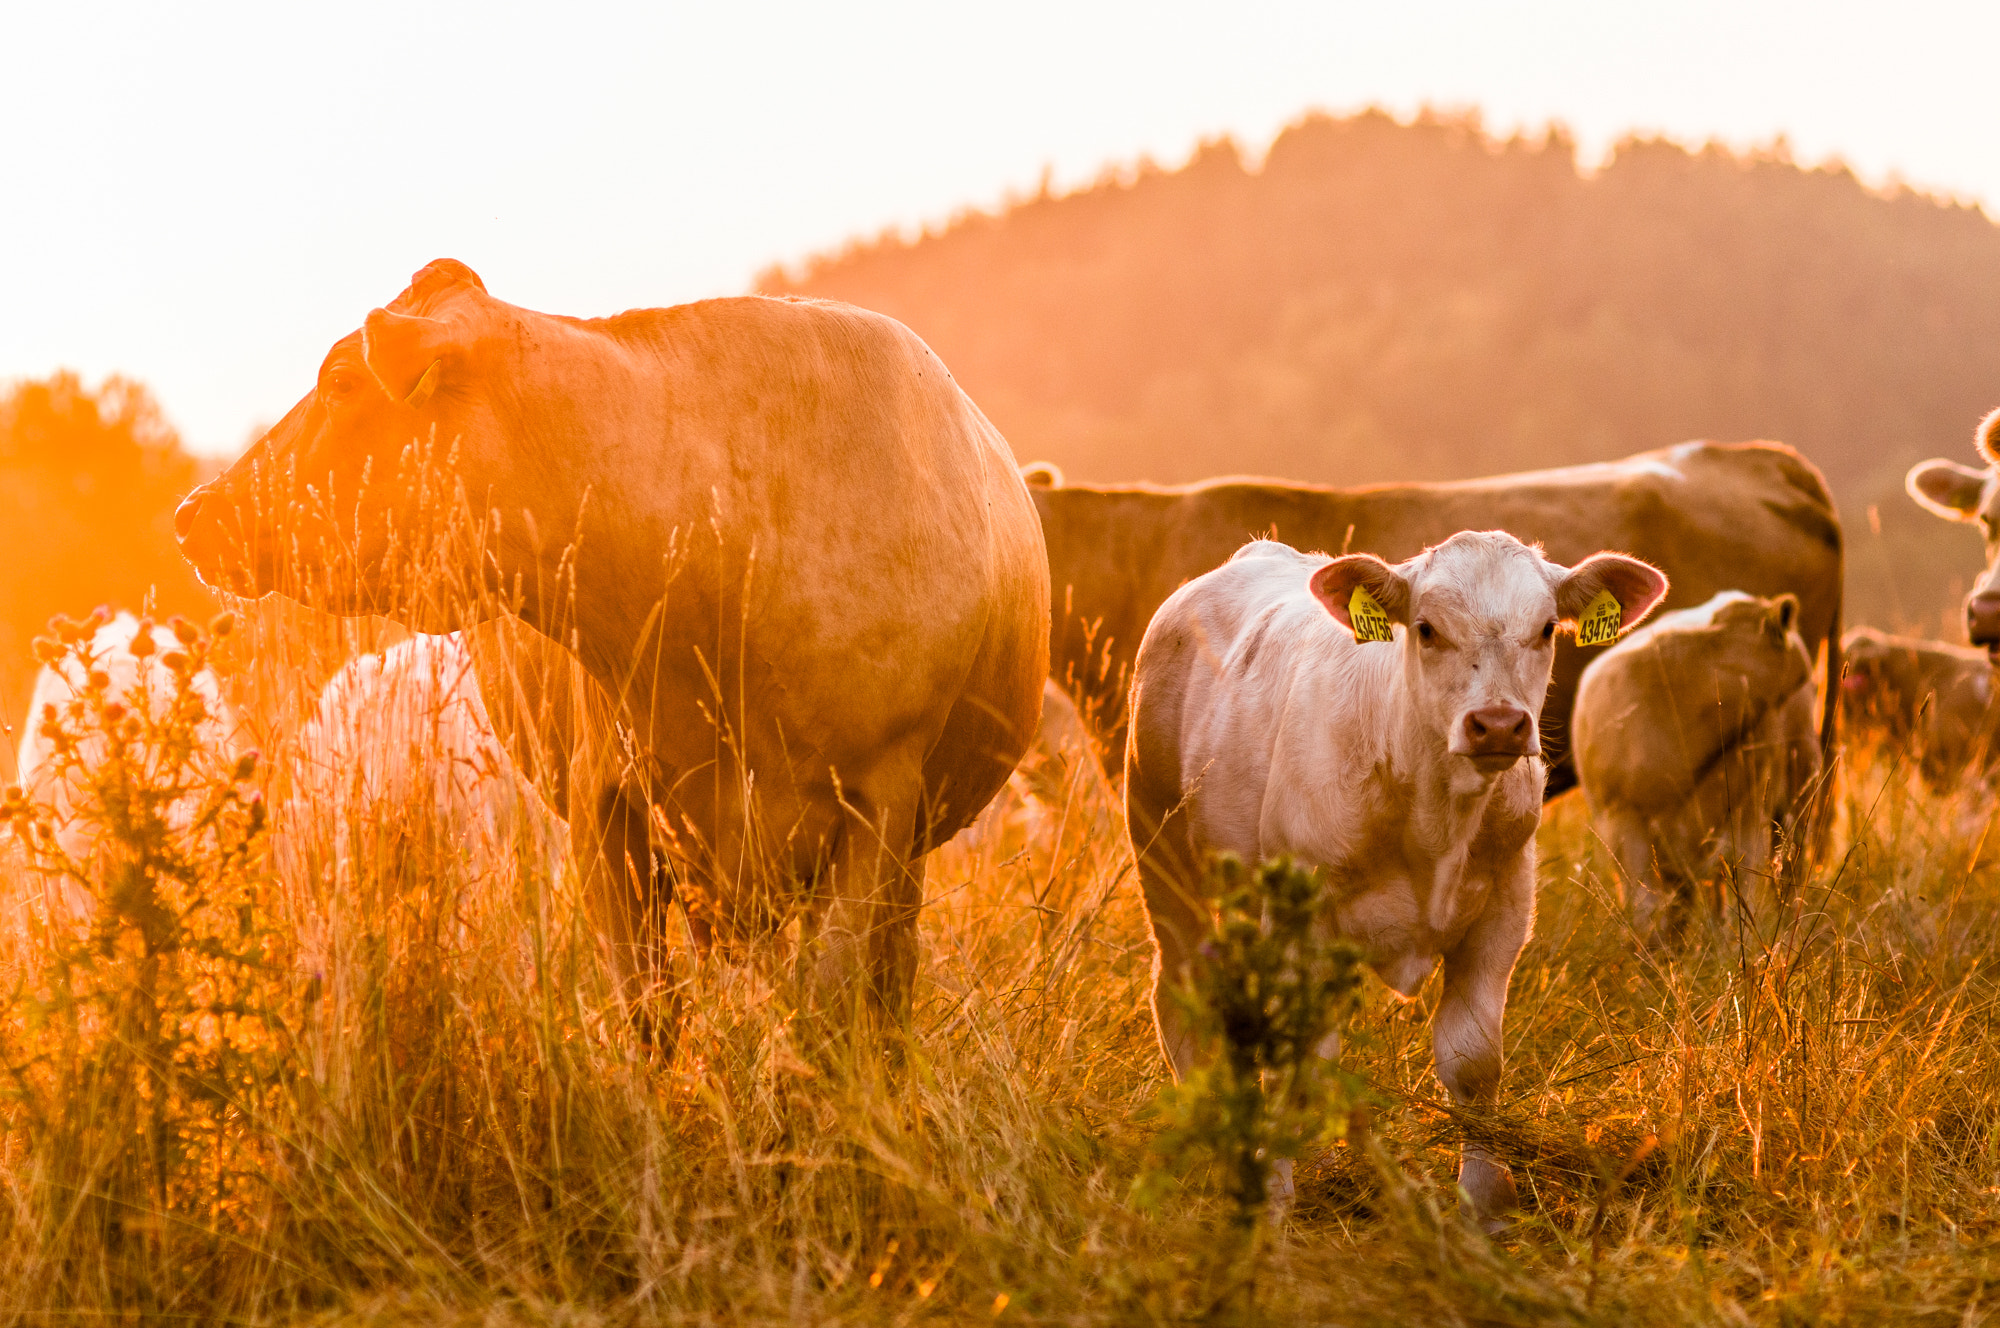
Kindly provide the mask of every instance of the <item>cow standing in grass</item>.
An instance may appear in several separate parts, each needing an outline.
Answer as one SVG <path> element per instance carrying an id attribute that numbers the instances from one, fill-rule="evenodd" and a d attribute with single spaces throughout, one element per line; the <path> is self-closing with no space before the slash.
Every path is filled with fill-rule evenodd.
<path id="1" fill-rule="evenodd" d="M 1127 814 L 1156 948 L 1153 999 L 1162 1047 L 1177 1076 L 1188 1071 L 1196 1048 L 1165 986 L 1184 977 L 1212 923 L 1203 883 L 1211 856 L 1224 851 L 1253 862 L 1283 854 L 1320 867 L 1335 890 L 1327 930 L 1358 941 L 1387 985 L 1410 999 L 1442 958 L 1445 981 L 1434 1030 L 1437 1075 L 1458 1103 L 1490 1104 L 1498 1089 L 1508 980 L 1534 919 L 1534 847 L 1545 774 L 1537 730 L 1559 631 L 1609 591 L 1619 631 L 1639 621 L 1667 591 L 1666 577 L 1637 559 L 1603 552 L 1567 569 L 1507 533 L 1461 533 L 1397 566 L 1365 553 L 1330 559 L 1259 540 L 1169 597 L 1147 629 L 1138 653 L 1127 764 Z M 1476 1211 L 1490 1218 L 1513 1204 L 1512 1178 L 1481 1147 L 1465 1145 L 1459 1180 Z M 1393 639 L 1356 640 L 1355 592 L 1373 597 L 1359 634 Z"/>
<path id="2" fill-rule="evenodd" d="M 590 320 L 540 314 L 496 300 L 464 264 L 440 259 L 327 354 L 314 389 L 222 476 L 190 495 L 175 520 L 183 549 L 208 583 L 244 595 L 284 592 L 344 613 L 384 612 L 422 631 L 449 631 L 505 610 L 574 654 L 613 708 L 619 743 L 603 743 L 590 783 L 566 798 L 586 824 L 593 910 L 634 989 L 659 981 L 669 901 L 683 905 L 697 944 L 768 934 L 797 912 L 810 950 L 810 987 L 821 1005 L 859 1001 L 895 1019 L 908 1007 L 926 854 L 971 820 L 1003 783 L 1036 730 L 1048 639 L 1048 569 L 1033 508 L 1005 442 L 922 342 L 894 320 L 834 303 L 732 298 Z"/>

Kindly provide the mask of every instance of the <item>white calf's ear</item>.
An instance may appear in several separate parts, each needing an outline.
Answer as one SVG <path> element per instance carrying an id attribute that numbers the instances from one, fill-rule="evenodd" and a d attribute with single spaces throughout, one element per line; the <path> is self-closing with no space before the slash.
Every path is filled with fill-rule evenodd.
<path id="1" fill-rule="evenodd" d="M 1596 553 L 1569 571 L 1555 589 L 1558 615 L 1566 623 L 1575 625 L 1588 614 L 1595 618 L 1603 612 L 1605 595 L 1617 606 L 1618 618 L 1600 640 L 1581 639 L 1580 644 L 1601 643 L 1636 626 L 1665 596 L 1669 584 L 1664 572 L 1628 554 Z"/>
<path id="2" fill-rule="evenodd" d="M 1917 504 L 1946 519 L 1958 521 L 1973 521 L 1979 512 L 1988 472 L 1967 467 L 1946 459 L 1933 459 L 1916 464 L 1906 475 L 1905 486 L 1907 493 Z M 2000 416 L 1999 411 L 1982 425 L 1980 437 L 1982 450 L 1988 446 L 1989 429 Z"/>
<path id="3" fill-rule="evenodd" d="M 1388 623 L 1408 623 L 1410 596 L 1409 585 L 1396 570 L 1372 554 L 1352 554 L 1336 558 L 1313 574 L 1309 587 L 1329 613 L 1360 640 L 1386 639 L 1386 626 L 1367 612 L 1367 600 L 1357 600 L 1357 591 L 1364 592 Z M 1354 611 L 1358 601 L 1363 607 L 1363 621 L 1357 623 Z"/>

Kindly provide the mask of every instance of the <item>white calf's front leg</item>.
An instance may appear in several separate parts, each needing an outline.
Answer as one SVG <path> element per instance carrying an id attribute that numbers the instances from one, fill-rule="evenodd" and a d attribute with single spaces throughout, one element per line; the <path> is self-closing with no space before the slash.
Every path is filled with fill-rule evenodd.
<path id="1" fill-rule="evenodd" d="M 1502 1069 L 1502 1024 L 1512 969 L 1531 931 L 1533 908 L 1533 861 L 1531 849 L 1495 888 L 1484 911 L 1455 950 L 1444 957 L 1444 989 L 1433 1027 L 1436 1074 L 1457 1105 L 1489 1107 L 1497 1098 Z M 1458 1184 L 1470 1203 L 1471 1213 L 1490 1233 L 1505 1225 L 1502 1216 L 1516 1205 L 1516 1192 L 1510 1173 L 1482 1146 L 1467 1141 L 1462 1147 Z"/>

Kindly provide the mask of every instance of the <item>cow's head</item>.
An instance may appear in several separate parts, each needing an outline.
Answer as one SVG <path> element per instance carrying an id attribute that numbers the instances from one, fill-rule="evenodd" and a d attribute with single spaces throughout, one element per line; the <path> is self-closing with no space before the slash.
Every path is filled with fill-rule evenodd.
<path id="1" fill-rule="evenodd" d="M 1311 590 L 1332 615 L 1353 631 L 1351 608 L 1356 588 L 1365 588 L 1392 622 L 1406 628 L 1399 638 L 1405 674 L 1425 729 L 1442 738 L 1446 750 L 1485 774 L 1502 772 L 1526 756 L 1539 756 L 1539 717 L 1550 683 L 1556 635 L 1571 626 L 1608 590 L 1618 604 L 1620 633 L 1632 627 L 1658 603 L 1668 589 L 1665 574 L 1637 559 L 1617 553 L 1597 553 L 1572 569 L 1550 562 L 1540 551 L 1503 532 L 1463 532 L 1394 567 L 1370 554 L 1336 557 L 1312 576 Z"/>
<path id="2" fill-rule="evenodd" d="M 1766 599 L 1734 591 L 1724 591 L 1700 607 L 1708 612 L 1708 629 L 1715 636 L 1707 651 L 1707 663 L 1716 673 L 1747 679 L 1751 695 L 1774 700 L 1787 699 L 1810 681 L 1814 658 L 1798 633 L 1799 601 L 1790 592 Z"/>
<path id="3" fill-rule="evenodd" d="M 1984 418 L 1976 432 L 1975 445 L 1986 466 L 1979 470 L 1944 459 L 1925 460 L 1911 469 L 1906 478 L 1906 490 L 1919 505 L 1949 520 L 1980 523 L 1986 546 L 1986 569 L 1976 581 L 1964 607 L 1969 641 L 2000 658 L 2000 476 L 1996 475 L 1995 463 L 2000 460 L 2000 409 Z"/>
<path id="4" fill-rule="evenodd" d="M 233 593 L 257 597 L 277 591 L 339 613 L 387 612 L 436 631 L 454 613 L 437 602 L 412 604 L 422 559 L 435 554 L 444 530 L 489 497 L 464 492 L 462 475 L 502 472 L 498 458 L 479 455 L 495 446 L 494 405 L 477 383 L 494 381 L 511 366 L 493 362 L 517 353 L 519 311 L 490 297 L 476 273 L 448 258 L 426 266 L 388 307 L 371 310 L 360 329 L 337 341 L 322 363 L 314 388 L 222 475 L 188 495 L 174 520 L 181 548 L 206 583 Z"/>
<path id="5" fill-rule="evenodd" d="M 1867 717 L 1872 708 L 1880 704 L 1883 696 L 1894 690 L 1898 674 L 1905 672 L 1901 657 L 1907 653 L 1896 648 L 1885 634 L 1871 628 L 1853 628 L 1841 641 L 1842 704 L 1848 718 L 1857 720 Z"/>

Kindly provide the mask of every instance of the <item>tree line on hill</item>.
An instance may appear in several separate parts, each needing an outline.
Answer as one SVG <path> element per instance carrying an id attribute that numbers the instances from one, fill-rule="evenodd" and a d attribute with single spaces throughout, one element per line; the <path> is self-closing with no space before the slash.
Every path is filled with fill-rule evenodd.
<path id="1" fill-rule="evenodd" d="M 1631 138 L 1588 173 L 1563 133 L 1496 139 L 1470 117 L 1423 116 L 1409 124 L 1369 111 L 1346 118 L 1311 115 L 1282 132 L 1254 168 L 1228 139 L 1207 143 L 1177 171 L 1144 164 L 1072 193 L 1020 199 L 995 213 L 969 212 L 913 238 L 891 234 L 761 276 L 760 289 L 841 299 L 893 315 L 924 336 L 1024 459 L 1053 459 L 1074 479 L 1182 481 L 1233 472 L 1342 484 L 1455 478 L 1597 460 L 1693 438 L 1785 440 L 1826 472 L 1848 520 L 1850 620 L 1955 636 L 1956 601 L 1980 562 L 1978 538 L 1917 511 L 1900 492 L 1910 462 L 1941 453 L 1969 462 L 1972 425 L 2000 400 L 2000 230 L 1977 208 L 1902 188 L 1872 190 L 1839 165 L 1804 169 L 1778 149 L 1747 154 Z"/>
<path id="2" fill-rule="evenodd" d="M 1801 168 L 1777 152 L 1742 154 L 1633 139 L 1588 173 L 1563 134 L 1495 139 L 1470 118 L 1426 116 L 1406 125 L 1374 111 L 1346 118 L 1311 116 L 1286 129 L 1254 168 L 1228 140 L 1207 143 L 1178 171 L 1143 164 L 1064 196 L 1045 191 L 992 214 L 969 212 L 918 237 L 883 236 L 760 278 L 761 289 L 839 298 L 898 317 L 931 343 L 1024 459 L 1053 459 L 1074 479 L 1179 481 L 1249 472 L 1339 484 L 1460 477 L 1603 459 L 1694 437 L 1784 439 L 1811 456 L 1833 483 L 1848 530 L 1848 620 L 1958 639 L 1957 604 L 1981 560 L 1978 533 L 1919 513 L 1900 490 L 1909 463 L 1938 453 L 1969 462 L 1972 424 L 2000 401 L 2000 230 L 1978 209 L 1904 189 L 1872 190 L 1841 167 Z M 94 389 L 61 372 L 0 390 L 0 715 L 18 726 L 34 666 L 28 643 L 52 614 L 110 604 L 206 614 L 213 605 L 176 550 L 171 514 L 200 469 L 143 385 L 115 376 Z"/>

